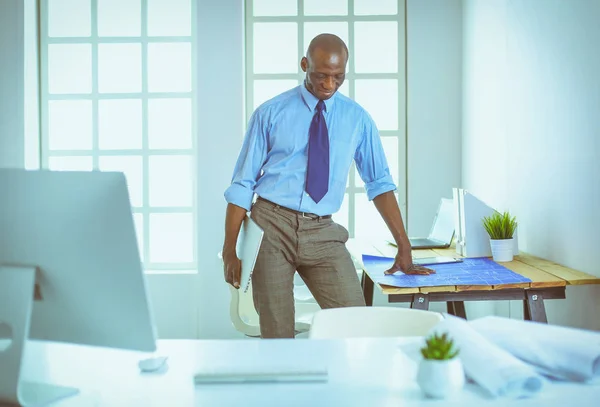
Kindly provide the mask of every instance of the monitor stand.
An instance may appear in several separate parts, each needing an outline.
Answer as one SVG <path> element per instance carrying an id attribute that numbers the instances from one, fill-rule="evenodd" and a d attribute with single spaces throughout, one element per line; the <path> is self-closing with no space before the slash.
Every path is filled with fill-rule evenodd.
<path id="1" fill-rule="evenodd" d="M 4 266 L 0 264 L 0 325 L 5 327 L 2 331 L 9 333 L 9 339 L 0 340 L 0 345 L 4 342 L 8 343 L 8 347 L 0 346 L 0 403 L 6 403 L 18 406 L 28 407 L 32 406 L 39 407 L 47 405 L 61 399 L 72 396 L 78 393 L 78 389 L 40 383 L 21 381 L 21 377 L 26 343 L 29 337 L 30 323 L 34 298 L 34 294 L 39 294 L 36 289 L 36 267 Z"/>

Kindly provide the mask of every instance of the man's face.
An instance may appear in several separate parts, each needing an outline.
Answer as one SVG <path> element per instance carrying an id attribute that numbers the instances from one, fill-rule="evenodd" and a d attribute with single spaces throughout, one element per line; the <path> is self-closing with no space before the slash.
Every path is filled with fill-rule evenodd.
<path id="1" fill-rule="evenodd" d="M 329 53 L 320 49 L 316 49 L 313 54 L 310 60 L 306 57 L 302 58 L 301 65 L 303 71 L 306 72 L 306 85 L 308 90 L 319 99 L 324 100 L 331 98 L 343 83 L 345 79 L 346 62 L 347 58 L 344 53 Z"/>

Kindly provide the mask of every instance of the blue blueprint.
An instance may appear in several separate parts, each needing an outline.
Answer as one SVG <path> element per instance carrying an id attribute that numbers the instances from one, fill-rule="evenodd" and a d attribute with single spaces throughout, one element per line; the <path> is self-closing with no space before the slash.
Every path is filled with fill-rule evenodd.
<path id="1" fill-rule="evenodd" d="M 373 281 L 385 285 L 409 288 L 431 286 L 462 285 L 480 285 L 493 286 L 497 285 L 532 282 L 527 278 L 514 272 L 488 258 L 464 258 L 462 263 L 439 264 L 426 267 L 436 270 L 436 274 L 426 275 L 408 275 L 398 272 L 392 275 L 385 275 L 384 272 L 392 266 L 394 259 L 369 255 L 363 255 L 363 263 Z"/>

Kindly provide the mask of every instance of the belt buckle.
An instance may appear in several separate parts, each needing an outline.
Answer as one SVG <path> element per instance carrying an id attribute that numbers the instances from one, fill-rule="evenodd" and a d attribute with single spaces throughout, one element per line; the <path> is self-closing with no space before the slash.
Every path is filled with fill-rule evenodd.
<path id="1" fill-rule="evenodd" d="M 314 220 L 314 218 L 310 216 L 307 216 L 306 212 L 302 212 L 302 217 L 308 219 Z"/>

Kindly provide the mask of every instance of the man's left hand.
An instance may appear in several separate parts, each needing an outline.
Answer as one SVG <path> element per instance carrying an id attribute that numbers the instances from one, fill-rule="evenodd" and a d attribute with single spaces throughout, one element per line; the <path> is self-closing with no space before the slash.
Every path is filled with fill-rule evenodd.
<path id="1" fill-rule="evenodd" d="M 422 266 L 413 265 L 410 244 L 407 249 L 403 249 L 399 248 L 393 266 L 384 272 L 386 275 L 393 274 L 399 271 L 409 275 L 427 275 L 437 273 L 433 270 Z"/>

